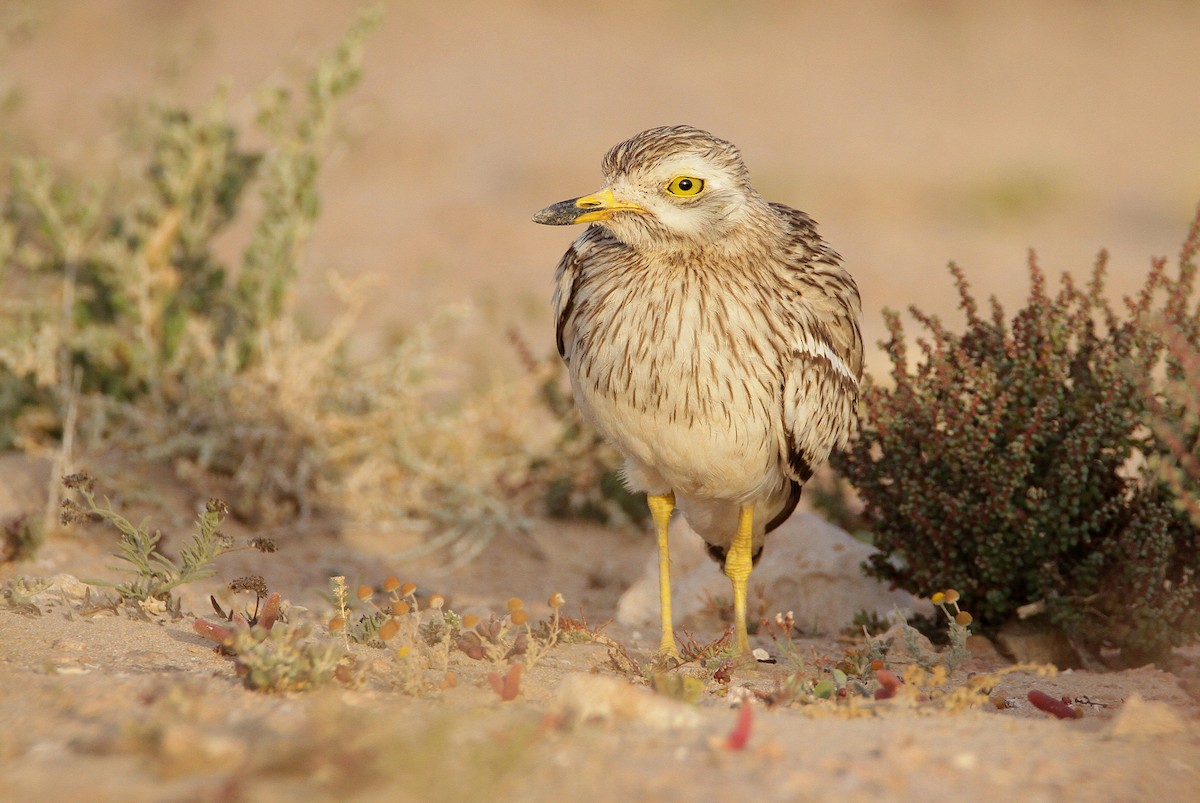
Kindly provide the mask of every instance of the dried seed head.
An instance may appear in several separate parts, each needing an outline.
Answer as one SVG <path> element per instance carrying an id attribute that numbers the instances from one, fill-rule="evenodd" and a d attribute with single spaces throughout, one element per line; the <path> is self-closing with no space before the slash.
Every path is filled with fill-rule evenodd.
<path id="1" fill-rule="evenodd" d="M 960 611 L 955 617 L 955 621 L 958 625 L 965 626 L 971 624 L 973 620 L 972 615 L 966 611 Z"/>
<path id="2" fill-rule="evenodd" d="M 510 613 L 524 608 L 524 603 L 519 597 L 513 597 L 508 600 L 507 607 Z"/>
<path id="3" fill-rule="evenodd" d="M 78 472 L 67 475 L 62 478 L 62 484 L 69 489 L 78 489 L 89 493 L 93 489 L 96 479 L 86 472 Z"/>
<path id="4" fill-rule="evenodd" d="M 561 607 L 565 604 L 565 597 L 559 592 L 554 592 L 547 601 L 550 608 L 557 609 Z"/>
<path id="5" fill-rule="evenodd" d="M 435 610 L 439 610 L 444 606 L 445 602 L 443 595 L 439 594 L 433 594 L 429 600 L 429 607 Z"/>
<path id="6" fill-rule="evenodd" d="M 278 547 L 273 539 L 264 537 L 257 537 L 250 540 L 249 544 L 253 548 L 263 553 L 273 553 L 277 551 Z"/>
<path id="7" fill-rule="evenodd" d="M 417 586 L 411 582 L 407 582 L 402 585 L 400 589 L 400 596 L 409 596 L 415 593 Z"/>
<path id="8" fill-rule="evenodd" d="M 385 579 L 383 586 L 384 590 L 388 592 L 392 592 L 399 588 L 401 584 L 397 577 L 390 576 Z"/>
<path id="9" fill-rule="evenodd" d="M 91 521 L 91 514 L 78 504 L 71 500 L 67 499 L 63 499 L 60 504 L 60 511 L 59 520 L 62 525 L 65 526 L 75 523 L 85 523 Z"/>
<path id="10" fill-rule="evenodd" d="M 511 622 L 516 625 L 524 625 L 528 620 L 527 612 L 523 609 L 518 609 L 510 613 Z"/>
<path id="11" fill-rule="evenodd" d="M 955 603 L 959 600 L 960 596 L 958 592 L 954 589 L 949 589 L 944 592 L 945 601 L 948 603 Z"/>
<path id="12" fill-rule="evenodd" d="M 338 616 L 330 619 L 328 623 L 328 628 L 331 633 L 341 630 L 345 625 L 345 618 Z"/>
<path id="13" fill-rule="evenodd" d="M 385 641 L 392 639 L 397 635 L 400 627 L 398 622 L 394 619 L 390 619 L 379 629 L 378 634 L 379 638 Z"/>
<path id="14" fill-rule="evenodd" d="M 367 600 L 372 596 L 373 592 L 372 588 L 370 586 L 363 584 L 358 587 L 357 594 L 358 599 L 363 601 Z"/>
<path id="15" fill-rule="evenodd" d="M 264 578 L 257 575 L 252 575 L 231 580 L 228 584 L 228 588 L 232 591 L 250 591 L 255 593 L 258 598 L 263 598 L 269 595 L 269 590 Z"/>
<path id="16" fill-rule="evenodd" d="M 210 513 L 214 513 L 222 517 L 228 516 L 229 512 L 229 508 L 225 502 L 216 498 L 210 498 L 206 504 L 206 511 Z"/>
<path id="17" fill-rule="evenodd" d="M 391 609 L 392 614 L 396 616 L 402 616 L 408 614 L 411 609 L 408 603 L 403 600 L 398 600 L 392 604 Z"/>

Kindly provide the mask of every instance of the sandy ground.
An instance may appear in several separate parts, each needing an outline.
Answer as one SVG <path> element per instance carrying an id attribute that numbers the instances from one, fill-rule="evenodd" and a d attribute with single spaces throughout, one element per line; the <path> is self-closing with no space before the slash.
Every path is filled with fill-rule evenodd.
<path id="1" fill-rule="evenodd" d="M 349 103 L 323 185 L 325 208 L 297 300 L 305 316 L 325 320 L 325 272 L 382 273 L 387 286 L 361 327 L 364 354 L 444 304 L 470 302 L 479 332 L 518 326 L 542 352 L 552 348 L 547 301 L 551 272 L 568 235 L 529 223 L 533 209 L 597 188 L 603 150 L 650 124 L 691 121 L 740 144 L 762 193 L 811 212 L 863 288 L 869 341 L 882 334 L 879 309 L 914 302 L 949 317 L 955 310 L 944 262 L 962 261 L 977 288 L 1013 304 L 1024 293 L 1024 251 L 1036 245 L 1048 270 L 1085 271 L 1100 246 L 1112 249 L 1114 288 L 1135 287 L 1150 255 L 1175 253 L 1200 194 L 1200 111 L 1193 77 L 1200 73 L 1200 6 L 1187 2 L 957 4 L 940 2 L 838 3 L 557 3 L 528 0 L 516 3 L 388 4 L 386 22 L 370 44 L 364 85 Z M 611 667 L 608 647 L 591 641 L 559 646 L 527 676 L 515 701 L 500 703 L 481 667 L 457 654 L 458 687 L 411 696 L 397 687 L 395 660 L 363 650 L 370 670 L 363 686 L 279 697 L 246 691 L 230 663 L 191 631 L 191 616 L 159 625 L 58 602 L 39 605 L 40 617 L 0 609 L 0 799 L 235 800 L 395 798 L 403 800 L 911 799 L 955 796 L 983 800 L 1193 800 L 1200 791 L 1200 736 L 1196 700 L 1183 689 L 1195 666 L 1044 677 L 1009 674 L 993 694 L 1014 708 L 881 705 L 851 719 L 844 706 L 757 706 L 749 743 L 738 752 L 724 746 L 738 715 L 711 682 L 698 705 L 673 704 Z M 225 79 L 238 117 L 252 119 L 254 87 L 301 71 L 344 30 L 356 4 L 293 1 L 178 3 L 108 0 L 1 5 L 31 15 L 33 32 L 5 55 L 4 88 L 18 91 L 6 132 L 40 152 L 101 172 L 117 143 L 116 108 L 129 99 L 160 95 L 198 103 Z M 218 580 L 256 571 L 319 620 L 329 612 L 317 594 L 332 572 L 373 583 L 392 573 L 447 595 L 456 610 L 500 611 L 517 594 L 539 619 L 556 589 L 594 625 L 606 621 L 652 545 L 627 533 L 545 521 L 526 537 L 499 537 L 478 561 L 451 575 L 429 564 L 397 564 L 387 537 L 337 540 L 318 524 L 291 534 L 275 556 L 230 556 Z M 111 534 L 56 534 L 32 562 L 0 569 L 0 581 L 19 575 L 111 576 Z M 145 483 L 142 497 L 164 529 L 182 532 L 203 491 Z M 1053 720 L 1022 701 L 1031 688 L 1095 701 L 1078 721 Z M 787 675 L 784 665 L 736 667 L 730 686 L 769 694 Z M 826 636 L 801 645 L 813 661 L 839 657 L 850 644 Z M 644 662 L 654 634 L 604 631 Z M 42 485 L 14 481 L 15 507 L 35 510 Z M 204 616 L 213 584 L 185 592 L 184 609 Z M 1006 664 L 983 643 L 968 669 L 981 674 Z M 506 370 L 485 343 L 475 350 L 477 365 Z M 576 677 L 614 678 L 618 686 L 572 686 Z M 711 638 L 722 626 L 711 616 L 690 625 Z"/>
<path id="2" fill-rule="evenodd" d="M 222 580 L 254 572 L 306 611 L 292 610 L 292 620 L 317 622 L 315 639 L 331 639 L 323 625 L 333 610 L 319 595 L 331 573 L 376 585 L 390 572 L 417 583 L 421 600 L 440 592 L 459 613 L 504 613 L 510 596 L 522 597 L 535 621 L 550 617 L 545 600 L 557 589 L 570 601 L 563 611 L 596 627 L 612 616 L 619 595 L 646 560 L 649 540 L 609 529 L 544 522 L 522 537 L 497 537 L 477 561 L 448 574 L 437 559 L 399 564 L 387 539 L 361 536 L 350 543 L 314 528 L 277 533 L 279 553 L 234 553 L 220 560 L 220 577 L 183 588 L 183 617 L 148 620 L 125 612 L 99 611 L 79 600 L 71 581 L 20 610 L 0 606 L 0 794 L 6 800 L 86 799 L 99 801 L 360 799 L 441 800 L 723 800 L 750 796 L 762 800 L 908 800 L 940 796 L 984 800 L 1192 800 L 1200 786 L 1200 701 L 1196 700 L 1197 656 L 1181 656 L 1170 673 L 1152 667 L 1116 672 L 1073 671 L 1046 678 L 1028 670 L 1005 675 L 989 695 L 952 705 L 934 689 L 930 700 L 770 702 L 796 668 L 778 640 L 755 637 L 780 663 L 735 665 L 725 686 L 697 662 L 665 673 L 696 678 L 698 702 L 682 702 L 648 688 L 656 633 L 632 632 L 610 623 L 600 640 L 585 636 L 558 644 L 523 676 L 516 700 L 501 702 L 486 677 L 495 667 L 454 651 L 447 664 L 458 685 L 440 689 L 445 669 L 431 668 L 417 688 L 408 683 L 394 650 L 354 646 L 355 683 L 276 696 L 244 688 L 231 661 L 193 631 L 194 612 L 215 622 L 206 597 L 221 592 Z M 115 578 L 115 533 L 100 527 L 74 527 L 51 538 L 34 561 L 0 568 L 0 582 L 22 575 Z M 131 487 L 136 509 L 163 524 L 168 552 L 184 538 L 187 525 L 171 516 L 200 502 L 189 489 L 156 480 Z M 861 637 L 832 634 L 794 640 L 808 678 L 864 645 Z M 950 692 L 1009 665 L 984 638 L 971 637 L 971 657 L 939 691 Z M 1031 688 L 1080 701 L 1081 719 L 1058 720 L 1036 710 L 1025 699 Z M 7 457 L 1 467 L 6 489 L 41 486 L 46 467 Z M 738 751 L 727 746 L 744 698 L 754 712 L 747 743 Z M 725 625 L 709 613 L 681 623 L 701 641 L 717 636 Z M 897 642 L 884 658 L 887 669 L 902 675 L 912 660 Z M 640 674 L 613 662 L 619 653 L 640 663 Z"/>

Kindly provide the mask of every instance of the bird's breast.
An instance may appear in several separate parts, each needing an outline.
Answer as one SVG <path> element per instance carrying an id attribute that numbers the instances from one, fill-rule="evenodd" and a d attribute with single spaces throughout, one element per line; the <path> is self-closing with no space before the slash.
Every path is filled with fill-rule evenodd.
<path id="1" fill-rule="evenodd" d="M 566 355 L 576 398 L 586 417 L 627 456 L 657 471 L 679 491 L 719 491 L 722 498 L 751 497 L 779 484 L 779 447 L 781 436 L 781 354 L 786 347 L 785 325 L 772 317 L 774 306 L 762 287 L 730 272 L 723 274 L 684 269 L 616 271 L 585 278 L 576 291 Z"/>

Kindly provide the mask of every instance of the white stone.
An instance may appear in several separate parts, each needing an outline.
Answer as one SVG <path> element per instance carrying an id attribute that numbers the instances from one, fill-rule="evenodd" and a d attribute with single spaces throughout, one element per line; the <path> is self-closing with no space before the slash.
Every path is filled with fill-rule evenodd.
<path id="1" fill-rule="evenodd" d="M 700 724 L 701 718 L 695 707 L 633 685 L 627 681 L 612 676 L 570 673 L 561 681 L 554 705 L 555 713 L 573 726 L 589 723 L 606 723 L 633 722 L 655 730 L 672 730 L 694 728 Z"/>

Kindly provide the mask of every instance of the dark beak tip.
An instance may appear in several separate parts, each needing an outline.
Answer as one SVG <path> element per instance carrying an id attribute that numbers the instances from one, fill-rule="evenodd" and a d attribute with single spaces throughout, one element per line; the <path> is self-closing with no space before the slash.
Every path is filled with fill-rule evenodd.
<path id="1" fill-rule="evenodd" d="M 538 211 L 532 216 L 532 220 L 537 223 L 547 225 L 571 225 L 580 214 L 580 210 L 576 207 L 573 199 L 555 204 Z"/>

